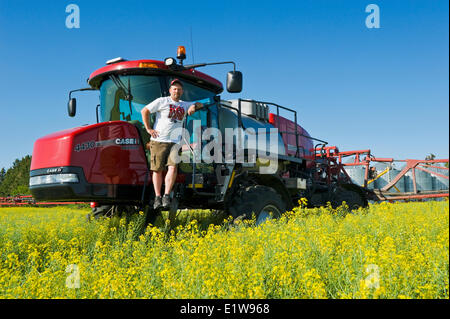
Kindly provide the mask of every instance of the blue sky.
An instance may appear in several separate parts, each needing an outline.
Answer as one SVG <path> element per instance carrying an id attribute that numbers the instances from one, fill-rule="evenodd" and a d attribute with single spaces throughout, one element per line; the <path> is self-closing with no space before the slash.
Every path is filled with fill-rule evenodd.
<path id="1" fill-rule="evenodd" d="M 95 122 L 95 107 L 99 100 L 96 92 L 78 93 L 78 115 L 74 118 L 68 118 L 66 108 L 69 90 L 85 87 L 87 77 L 109 59 L 120 56 L 130 60 L 143 58 L 160 59 L 175 55 L 177 45 L 186 45 L 188 63 L 193 62 L 192 49 L 196 63 L 234 60 L 244 76 L 244 91 L 239 95 L 223 93 L 223 99 L 242 97 L 274 102 L 298 110 L 300 124 L 313 136 L 325 140 L 343 150 L 370 148 L 376 157 L 423 158 L 431 152 L 442 158 L 449 158 L 449 41 L 449 10 L 447 1 L 380 1 L 376 0 L 358 1 L 241 1 L 110 1 L 60 0 L 36 1 L 0 0 L 0 107 L 2 118 L 0 129 L 0 167 L 9 168 L 15 159 L 32 153 L 34 141 L 41 136 L 67 128 Z M 367 5 L 372 3 L 379 5 L 381 29 L 368 29 L 365 24 Z M 73 3 L 80 7 L 80 29 L 66 29 L 66 6 Z M 207 67 L 201 70 L 224 82 L 230 66 Z M 193 47 L 190 40 L 191 29 L 193 37 Z"/>

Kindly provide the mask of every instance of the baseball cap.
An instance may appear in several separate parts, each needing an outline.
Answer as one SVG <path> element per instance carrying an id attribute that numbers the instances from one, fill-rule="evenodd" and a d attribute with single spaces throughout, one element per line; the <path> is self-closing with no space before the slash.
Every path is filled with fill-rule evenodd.
<path id="1" fill-rule="evenodd" d="M 175 85 L 173 84 L 177 83 L 183 87 L 183 86 L 182 82 L 178 79 L 175 79 L 171 81 L 170 86 Z"/>

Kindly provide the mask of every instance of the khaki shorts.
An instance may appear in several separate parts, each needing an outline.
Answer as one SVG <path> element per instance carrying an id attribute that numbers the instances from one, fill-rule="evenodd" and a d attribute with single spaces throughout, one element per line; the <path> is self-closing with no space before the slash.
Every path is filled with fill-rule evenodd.
<path id="1" fill-rule="evenodd" d="M 150 169 L 153 171 L 161 171 L 167 168 L 165 166 L 177 166 L 176 158 L 178 147 L 172 147 L 177 145 L 176 143 L 164 142 L 159 142 L 151 140 L 150 143 L 150 148 L 151 158 Z"/>

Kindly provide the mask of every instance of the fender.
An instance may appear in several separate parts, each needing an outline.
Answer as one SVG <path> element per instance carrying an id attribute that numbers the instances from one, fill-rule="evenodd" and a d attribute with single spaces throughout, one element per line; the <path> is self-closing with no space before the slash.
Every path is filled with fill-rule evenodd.
<path id="1" fill-rule="evenodd" d="M 281 179 L 281 178 L 276 175 L 271 175 L 267 174 L 263 175 L 259 174 L 248 174 L 251 176 L 255 178 L 258 182 L 258 184 L 270 187 L 274 189 L 274 190 L 282 196 L 283 201 L 285 201 L 288 210 L 291 210 L 294 206 L 289 192 L 285 185 Z"/>

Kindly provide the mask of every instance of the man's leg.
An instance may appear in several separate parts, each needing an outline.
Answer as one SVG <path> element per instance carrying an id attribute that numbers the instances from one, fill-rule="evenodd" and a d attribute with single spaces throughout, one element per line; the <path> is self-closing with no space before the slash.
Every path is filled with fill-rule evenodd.
<path id="1" fill-rule="evenodd" d="M 150 145 L 151 157 L 151 163 L 150 168 L 152 171 L 152 181 L 154 188 L 155 194 L 154 209 L 158 209 L 162 206 L 161 189 L 163 181 L 163 171 L 165 163 L 162 163 L 165 161 L 163 157 L 164 157 L 164 145 L 155 141 L 151 141 Z"/>
<path id="2" fill-rule="evenodd" d="M 177 166 L 180 161 L 180 157 L 179 156 L 181 152 L 181 149 L 179 144 L 172 143 L 172 144 L 168 158 L 167 163 L 167 173 L 165 179 L 165 195 L 169 195 L 171 192 L 175 183 L 175 182 L 177 175 Z"/>
<path id="3" fill-rule="evenodd" d="M 161 208 L 162 204 L 161 190 L 163 178 L 162 174 L 164 173 L 161 171 L 153 171 L 152 178 L 153 186 L 154 184 L 155 198 L 153 208 L 157 209 Z"/>
<path id="4" fill-rule="evenodd" d="M 166 173 L 165 180 L 165 195 L 169 195 L 172 190 L 174 184 L 176 179 L 177 173 L 177 167 L 175 166 L 168 166 L 167 175 Z"/>
<path id="5" fill-rule="evenodd" d="M 155 195 L 157 196 L 161 196 L 161 190 L 163 179 L 163 171 L 153 171 L 152 177 L 152 181 L 154 186 Z"/>

